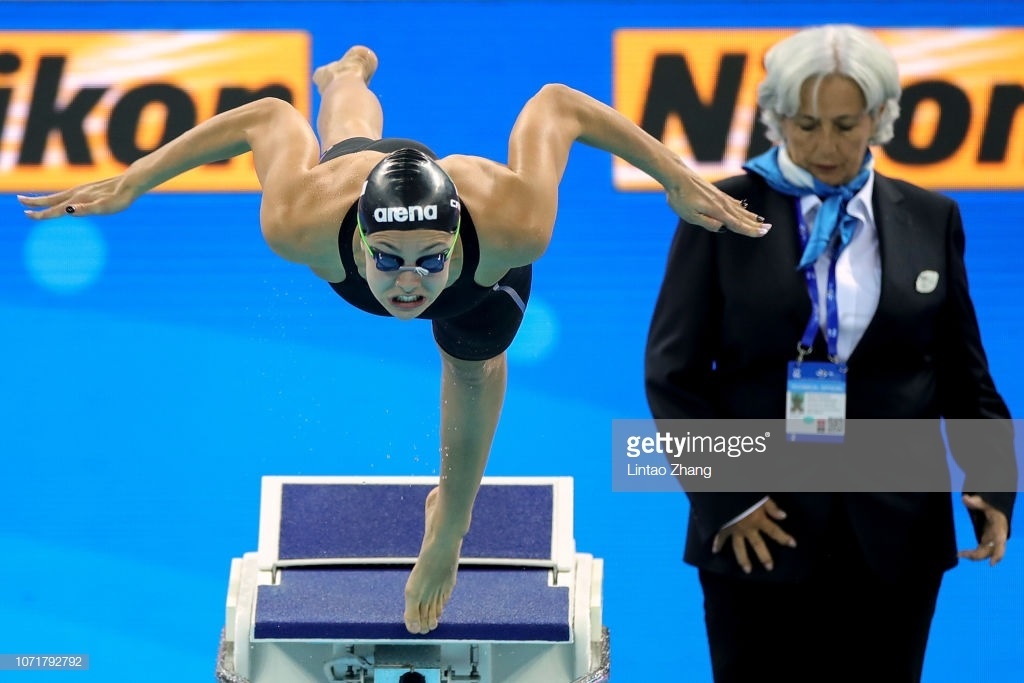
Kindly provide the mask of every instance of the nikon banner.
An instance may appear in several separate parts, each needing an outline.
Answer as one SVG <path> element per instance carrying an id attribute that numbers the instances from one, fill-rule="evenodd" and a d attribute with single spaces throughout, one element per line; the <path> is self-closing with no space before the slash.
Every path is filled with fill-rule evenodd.
<path id="1" fill-rule="evenodd" d="M 0 32 L 0 191 L 27 192 L 58 190 L 121 173 L 128 164 L 216 114 L 268 95 L 288 101 L 308 117 L 310 81 L 310 39 L 304 31 L 114 31 L 106 32 Z M 161 190 L 243 191 L 259 189 L 249 154 L 195 169 L 161 186 Z"/>
<path id="2" fill-rule="evenodd" d="M 895 124 L 895 138 L 876 154 L 878 171 L 935 189 L 1024 189 L 1024 28 L 958 28 L 954 29 L 899 29 L 875 31 L 894 53 L 902 78 L 901 116 Z M 784 29 L 647 30 L 626 29 L 615 32 L 613 50 L 613 106 L 683 156 L 700 173 L 711 180 L 738 173 L 744 161 L 770 147 L 756 113 L 756 89 L 763 77 L 763 56 L 769 47 L 795 30 Z M 646 175 L 616 157 L 613 163 L 614 186 L 620 190 L 648 190 L 661 189 Z"/>

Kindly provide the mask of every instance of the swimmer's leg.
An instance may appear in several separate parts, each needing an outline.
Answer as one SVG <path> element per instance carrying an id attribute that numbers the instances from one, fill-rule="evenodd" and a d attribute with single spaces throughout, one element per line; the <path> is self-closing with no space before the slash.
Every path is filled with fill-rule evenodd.
<path id="1" fill-rule="evenodd" d="M 439 486 L 427 496 L 425 530 L 419 556 L 405 587 L 405 624 L 411 633 L 427 633 L 435 628 L 454 587 L 462 540 L 469 528 L 473 504 L 479 488 L 497 425 L 505 393 L 507 366 L 505 353 L 486 361 L 467 361 L 456 359 L 442 351 L 441 464 Z"/>
<path id="2" fill-rule="evenodd" d="M 321 144 L 321 151 L 325 152 L 338 142 L 354 137 L 365 137 L 376 140 L 381 138 L 383 127 L 383 113 L 378 97 L 367 87 L 379 63 L 373 51 L 363 46 L 353 46 L 340 59 L 320 67 L 313 73 L 313 80 L 322 96 L 317 119 L 317 128 Z"/>

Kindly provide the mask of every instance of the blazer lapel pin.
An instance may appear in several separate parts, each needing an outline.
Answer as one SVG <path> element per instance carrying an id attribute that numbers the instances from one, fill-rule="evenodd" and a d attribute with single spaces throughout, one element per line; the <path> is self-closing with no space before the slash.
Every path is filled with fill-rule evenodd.
<path id="1" fill-rule="evenodd" d="M 922 270 L 916 278 L 915 288 L 918 293 L 925 294 L 931 294 L 935 289 L 939 280 L 939 273 L 933 270 Z"/>

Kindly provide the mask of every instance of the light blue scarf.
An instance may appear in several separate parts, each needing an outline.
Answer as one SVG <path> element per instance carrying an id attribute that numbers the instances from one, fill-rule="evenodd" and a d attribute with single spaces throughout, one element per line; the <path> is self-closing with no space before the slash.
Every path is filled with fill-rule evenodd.
<path id="1" fill-rule="evenodd" d="M 858 223 L 846 210 L 848 202 L 861 190 L 869 178 L 872 166 L 872 156 L 870 150 L 866 153 L 864 161 L 858 174 L 851 182 L 838 187 L 826 184 L 807 173 L 810 183 L 798 185 L 784 177 L 778 161 L 779 147 L 774 147 L 766 152 L 749 160 L 743 168 L 764 178 L 770 188 L 788 196 L 799 197 L 815 194 L 823 201 L 816 215 L 815 222 L 798 267 L 802 269 L 812 265 L 826 249 L 836 233 L 840 236 L 841 248 L 848 244 Z"/>

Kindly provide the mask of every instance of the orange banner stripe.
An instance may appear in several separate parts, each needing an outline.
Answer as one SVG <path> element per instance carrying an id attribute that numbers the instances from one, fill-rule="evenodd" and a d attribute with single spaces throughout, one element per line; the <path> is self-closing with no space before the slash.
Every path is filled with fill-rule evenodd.
<path id="1" fill-rule="evenodd" d="M 1024 28 L 960 28 L 956 29 L 877 29 L 876 34 L 892 49 L 900 67 L 904 95 L 901 100 L 903 130 L 886 149 L 875 149 L 878 171 L 935 189 L 1024 189 Z M 651 118 L 661 126 L 660 137 L 699 172 L 712 180 L 737 173 L 751 150 L 768 143 L 755 137 L 756 89 L 763 76 L 763 53 L 773 44 L 797 29 L 728 29 L 666 30 L 624 29 L 615 32 L 613 43 L 613 106 L 639 124 Z M 617 158 L 613 162 L 613 184 L 620 190 L 658 190 L 654 180 Z"/>
<path id="2" fill-rule="evenodd" d="M 310 94 L 310 37 L 301 31 L 119 31 L 115 32 L 0 32 L 0 191 L 29 192 L 58 190 L 118 174 L 135 158 L 215 114 L 264 95 L 285 98 L 308 117 Z M 157 189 L 175 191 L 249 191 L 258 189 L 250 154 L 219 164 L 210 164 L 177 177 Z"/>

